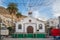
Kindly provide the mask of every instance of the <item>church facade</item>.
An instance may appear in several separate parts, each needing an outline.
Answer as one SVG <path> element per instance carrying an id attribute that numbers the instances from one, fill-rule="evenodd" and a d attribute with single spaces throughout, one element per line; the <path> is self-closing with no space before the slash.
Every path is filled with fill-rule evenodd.
<path id="1" fill-rule="evenodd" d="M 45 25 L 43 21 L 41 20 L 36 19 L 32 17 L 27 17 L 25 18 L 20 21 L 16 23 L 16 28 L 15 26 L 16 30 L 15 28 L 16 32 L 21 33 L 45 33 Z"/>

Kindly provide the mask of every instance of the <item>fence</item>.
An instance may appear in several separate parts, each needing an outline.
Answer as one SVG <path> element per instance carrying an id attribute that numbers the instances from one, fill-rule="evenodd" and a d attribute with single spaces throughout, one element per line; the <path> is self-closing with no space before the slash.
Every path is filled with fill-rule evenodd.
<path id="1" fill-rule="evenodd" d="M 12 38 L 46 38 L 46 34 L 11 34 Z"/>

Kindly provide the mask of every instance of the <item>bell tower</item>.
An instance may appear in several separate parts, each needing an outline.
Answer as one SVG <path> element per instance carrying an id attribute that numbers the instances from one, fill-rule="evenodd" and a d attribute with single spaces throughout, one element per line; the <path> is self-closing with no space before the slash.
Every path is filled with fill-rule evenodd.
<path id="1" fill-rule="evenodd" d="M 32 9 L 31 11 L 32 6 L 29 2 L 28 9 L 28 16 L 31 17 L 32 17 Z M 31 0 L 30 1 L 31 3 Z"/>
<path id="2" fill-rule="evenodd" d="M 32 11 L 29 11 L 28 14 L 29 17 L 32 17 Z"/>

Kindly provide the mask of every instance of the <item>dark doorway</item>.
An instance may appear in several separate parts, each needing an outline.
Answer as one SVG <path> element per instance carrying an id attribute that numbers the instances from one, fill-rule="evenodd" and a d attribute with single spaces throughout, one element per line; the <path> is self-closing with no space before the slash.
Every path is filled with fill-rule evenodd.
<path id="1" fill-rule="evenodd" d="M 33 27 L 32 26 L 28 26 L 27 29 L 27 33 L 33 33 Z"/>

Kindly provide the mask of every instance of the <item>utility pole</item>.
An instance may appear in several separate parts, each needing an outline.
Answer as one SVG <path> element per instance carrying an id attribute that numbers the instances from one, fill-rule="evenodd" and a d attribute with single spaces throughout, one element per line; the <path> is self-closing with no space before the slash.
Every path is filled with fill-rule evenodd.
<path id="1" fill-rule="evenodd" d="M 58 27 L 60 30 L 60 16 L 58 17 L 59 21 L 59 25 Z"/>

